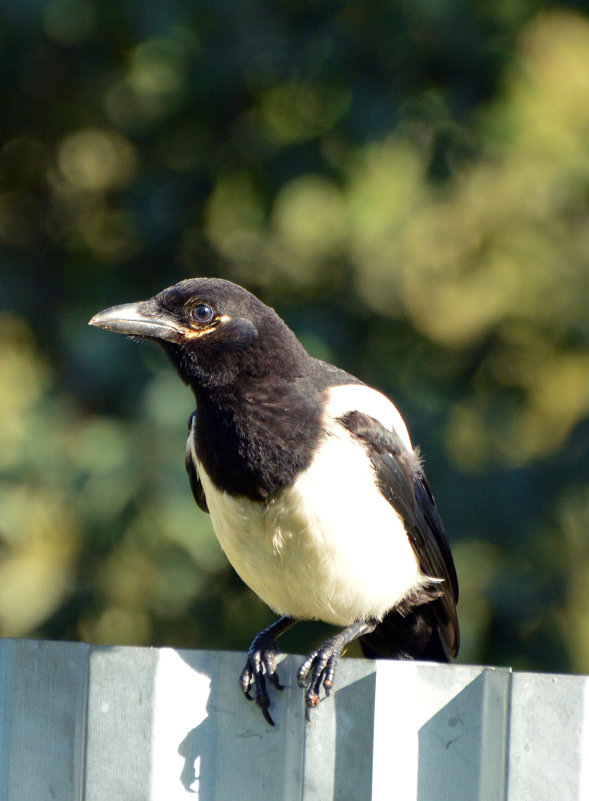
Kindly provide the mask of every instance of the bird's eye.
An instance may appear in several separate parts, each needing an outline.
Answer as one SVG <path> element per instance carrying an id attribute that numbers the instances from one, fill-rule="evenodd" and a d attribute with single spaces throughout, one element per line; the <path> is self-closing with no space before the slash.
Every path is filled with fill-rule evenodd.
<path id="1" fill-rule="evenodd" d="M 211 307 L 207 304 L 201 303 L 194 307 L 191 313 L 192 317 L 199 323 L 207 323 L 211 322 L 214 316 L 214 313 Z"/>

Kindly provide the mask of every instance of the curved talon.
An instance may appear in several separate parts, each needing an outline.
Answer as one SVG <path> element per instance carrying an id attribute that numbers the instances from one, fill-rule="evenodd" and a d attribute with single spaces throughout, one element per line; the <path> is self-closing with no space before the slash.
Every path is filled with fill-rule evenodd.
<path id="1" fill-rule="evenodd" d="M 310 723 L 310 710 L 320 703 L 321 687 L 327 697 L 334 685 L 335 673 L 341 656 L 348 644 L 358 637 L 374 631 L 378 621 L 372 620 L 358 620 L 335 635 L 326 639 L 321 646 L 308 655 L 297 672 L 297 683 L 301 688 L 305 688 L 305 718 Z M 283 689 L 278 676 L 276 666 L 276 657 L 279 652 L 275 639 L 297 622 L 294 618 L 284 616 L 256 636 L 250 647 L 246 664 L 239 678 L 241 690 L 248 700 L 254 700 L 268 723 L 274 727 L 274 722 L 269 712 L 270 702 L 266 687 L 266 680 L 279 691 Z"/>
<path id="2" fill-rule="evenodd" d="M 333 687 L 336 669 L 342 652 L 342 646 L 341 637 L 335 636 L 326 640 L 322 645 L 308 656 L 300 667 L 297 673 L 297 681 L 300 687 L 308 686 L 305 694 L 306 720 L 310 721 L 310 710 L 320 703 L 320 694 L 322 686 L 326 697 L 329 696 L 330 692 Z"/>
<path id="3" fill-rule="evenodd" d="M 274 633 L 279 624 L 284 627 L 286 621 L 280 620 L 270 630 L 266 630 L 257 635 L 250 647 L 246 664 L 239 678 L 239 684 L 244 695 L 248 700 L 256 702 L 266 721 L 274 727 L 275 724 L 269 712 L 271 703 L 268 695 L 266 682 L 278 690 L 285 689 L 278 678 L 276 660 L 279 650 L 276 644 Z"/>
<path id="4" fill-rule="evenodd" d="M 275 672 L 272 674 L 268 676 L 269 680 L 273 687 L 280 691 L 284 690 L 284 685 L 281 684 L 277 673 Z"/>

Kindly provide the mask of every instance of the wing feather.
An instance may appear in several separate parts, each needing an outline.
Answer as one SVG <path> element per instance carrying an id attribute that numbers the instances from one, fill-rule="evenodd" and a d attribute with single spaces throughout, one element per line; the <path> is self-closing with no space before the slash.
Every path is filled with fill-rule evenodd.
<path id="1" fill-rule="evenodd" d="M 407 599 L 409 604 L 415 606 L 427 600 L 431 606 L 441 635 L 450 656 L 455 656 L 459 648 L 459 629 L 456 608 L 459 592 L 455 567 L 445 530 L 417 454 L 407 449 L 395 431 L 389 431 L 379 422 L 370 416 L 354 410 L 339 418 L 343 425 L 364 444 L 374 467 L 381 492 L 405 522 L 406 530 L 419 564 L 422 574 L 433 579 L 429 598 L 425 599 L 420 592 L 412 599 Z"/>
<path id="2" fill-rule="evenodd" d="M 203 487 L 198 474 L 198 469 L 193 457 L 195 449 L 193 440 L 195 435 L 193 423 L 196 412 L 192 412 L 188 422 L 188 437 L 186 447 L 185 464 L 193 496 L 198 507 L 207 514 L 209 511 Z"/>

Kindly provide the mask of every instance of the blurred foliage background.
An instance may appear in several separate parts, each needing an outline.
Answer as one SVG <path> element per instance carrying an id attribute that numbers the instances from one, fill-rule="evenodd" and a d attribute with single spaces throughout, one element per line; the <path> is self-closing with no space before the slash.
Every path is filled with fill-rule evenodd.
<path id="1" fill-rule="evenodd" d="M 585 3 L 549 4 L 540 0 L 259 0 L 143 0 L 0 0 L 0 633 L 9 636 L 79 639 L 100 643 L 243 649 L 272 615 L 234 576 L 216 542 L 208 519 L 193 503 L 182 463 L 191 398 L 158 351 L 88 327 L 89 316 L 106 306 L 146 297 L 185 276 L 210 274 L 237 280 L 277 308 L 314 354 L 333 361 L 391 395 L 409 422 L 448 529 L 461 581 L 462 661 L 589 673 L 589 17 Z M 313 640 L 298 626 L 289 646 L 306 651 Z"/>

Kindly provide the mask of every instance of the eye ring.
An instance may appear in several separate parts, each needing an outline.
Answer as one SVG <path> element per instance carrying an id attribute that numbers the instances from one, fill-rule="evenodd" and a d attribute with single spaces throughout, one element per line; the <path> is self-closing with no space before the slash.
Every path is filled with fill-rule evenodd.
<path id="1" fill-rule="evenodd" d="M 215 315 L 213 310 L 208 304 L 204 303 L 198 303 L 191 311 L 191 315 L 193 319 L 197 322 L 201 324 L 205 324 L 210 323 L 213 319 Z"/>

